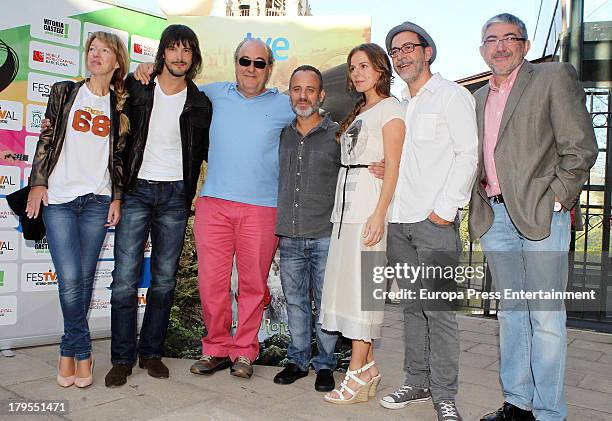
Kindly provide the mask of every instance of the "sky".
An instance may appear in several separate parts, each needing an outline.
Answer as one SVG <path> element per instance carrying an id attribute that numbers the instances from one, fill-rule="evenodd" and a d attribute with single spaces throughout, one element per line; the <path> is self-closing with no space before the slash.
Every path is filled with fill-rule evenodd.
<path id="1" fill-rule="evenodd" d="M 393 27 L 407 20 L 417 24 L 425 29 L 433 39 L 437 48 L 437 57 L 431 68 L 433 72 L 440 72 L 442 76 L 448 79 L 455 80 L 488 70 L 478 51 L 481 27 L 487 19 L 499 13 L 508 12 L 517 16 L 525 22 L 529 33 L 533 33 L 539 5 L 539 1 L 531 0 L 471 0 L 467 1 L 447 0 L 356 0 L 310 0 L 312 15 L 359 14 L 371 15 L 372 21 L 372 41 L 384 47 L 386 34 Z"/>
<path id="2" fill-rule="evenodd" d="M 432 66 L 432 71 L 441 73 L 446 79 L 455 80 L 489 70 L 479 54 L 482 26 L 487 19 L 499 13 L 508 12 L 514 14 L 525 22 L 530 39 L 535 40 L 526 59 L 535 59 L 543 55 L 545 33 L 554 9 L 555 0 L 366 0 L 309 0 L 312 14 L 316 16 L 329 15 L 370 15 L 372 20 L 372 41 L 384 47 L 385 38 L 389 29 L 407 20 L 420 25 L 432 36 L 437 48 L 437 57 Z M 612 20 L 612 0 L 585 0 L 585 20 Z M 118 0 L 117 2 L 162 14 L 156 0 Z M 396 95 L 400 87 L 395 85 L 393 90 Z M 539 18 L 538 28 L 539 34 L 535 30 Z"/>

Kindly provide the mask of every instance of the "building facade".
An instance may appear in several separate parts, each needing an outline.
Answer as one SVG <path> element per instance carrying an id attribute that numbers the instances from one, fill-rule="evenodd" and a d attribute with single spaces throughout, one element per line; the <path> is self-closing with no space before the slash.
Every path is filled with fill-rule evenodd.
<path id="1" fill-rule="evenodd" d="M 229 16 L 311 16 L 311 11 L 307 0 L 228 0 L 226 1 L 222 0 L 215 3 L 220 3 L 221 8 L 225 2 L 225 11 L 224 15 Z"/>

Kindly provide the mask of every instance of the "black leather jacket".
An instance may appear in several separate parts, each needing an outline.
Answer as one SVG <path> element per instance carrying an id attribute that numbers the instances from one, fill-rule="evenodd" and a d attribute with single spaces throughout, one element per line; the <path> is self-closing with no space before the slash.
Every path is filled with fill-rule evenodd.
<path id="1" fill-rule="evenodd" d="M 43 186 L 48 187 L 48 179 L 58 161 L 63 146 L 69 114 L 78 92 L 85 80 L 77 82 L 67 81 L 57 82 L 52 86 L 45 114 L 46 118 L 50 120 L 50 126 L 46 129 L 42 130 L 36 147 L 29 184 L 31 186 Z M 125 136 L 119 136 L 119 114 L 116 110 L 116 98 L 115 94 L 111 89 L 110 93 L 111 123 L 109 157 L 109 170 L 112 186 L 112 200 L 121 199 L 123 188 L 123 151 L 125 144 Z"/>
<path id="2" fill-rule="evenodd" d="M 209 130 L 212 114 L 212 104 L 206 95 L 197 88 L 193 81 L 187 79 L 187 95 L 184 107 L 179 119 L 182 148 L 183 179 L 185 190 L 185 207 L 189 210 L 196 192 L 201 165 L 208 158 L 209 138 Z M 143 85 L 133 77 L 133 74 L 129 74 L 126 79 L 126 87 L 129 93 L 127 112 L 131 126 L 125 151 L 125 189 L 128 194 L 136 190 L 138 174 L 142 164 L 148 134 L 149 124 L 153 106 L 155 84 L 153 75 L 148 85 Z"/>

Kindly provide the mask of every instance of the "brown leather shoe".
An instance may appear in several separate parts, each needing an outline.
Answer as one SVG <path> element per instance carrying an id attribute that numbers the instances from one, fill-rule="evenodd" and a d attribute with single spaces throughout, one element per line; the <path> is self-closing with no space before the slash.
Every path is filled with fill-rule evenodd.
<path id="1" fill-rule="evenodd" d="M 197 361 L 191 366 L 190 371 L 191 373 L 203 375 L 208 375 L 212 374 L 217 371 L 228 368 L 231 364 L 231 360 L 227 357 L 217 357 L 210 355 L 203 355 L 201 359 Z"/>
<path id="2" fill-rule="evenodd" d="M 234 361 L 231 368 L 230 374 L 234 376 L 250 379 L 253 373 L 253 369 L 252 362 L 248 358 L 243 356 L 239 356 Z"/>
<path id="3" fill-rule="evenodd" d="M 158 378 L 169 378 L 169 370 L 167 366 L 163 363 L 160 357 L 144 358 L 146 357 L 139 357 L 139 368 L 146 368 L 148 373 L 151 377 Z"/>
<path id="4" fill-rule="evenodd" d="M 132 366 L 127 364 L 114 364 L 109 372 L 105 375 L 105 383 L 106 387 L 116 387 L 124 385 L 127 381 L 127 377 L 132 374 Z"/>

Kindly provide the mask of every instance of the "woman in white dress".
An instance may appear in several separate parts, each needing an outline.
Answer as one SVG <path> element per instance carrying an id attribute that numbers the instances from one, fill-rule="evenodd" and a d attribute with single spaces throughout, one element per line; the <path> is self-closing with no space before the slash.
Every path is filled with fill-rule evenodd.
<path id="1" fill-rule="evenodd" d="M 350 363 L 344 380 L 339 388 L 325 395 L 325 400 L 333 403 L 346 404 L 366 401 L 375 395 L 380 376 L 373 354 L 373 340 L 380 338 L 384 312 L 384 301 L 373 302 L 371 294 L 373 285 L 372 270 L 374 266 L 384 266 L 386 262 L 386 214 L 396 186 L 405 131 L 402 106 L 390 93 L 392 69 L 388 56 L 380 46 L 371 43 L 357 46 L 348 55 L 348 88 L 359 93 L 361 97 L 348 117 L 342 122 L 337 136 L 341 146 L 342 167 L 339 172 L 336 191 L 334 210 L 332 214 L 333 229 L 323 288 L 320 321 L 324 330 L 341 332 L 344 336 L 352 339 L 352 351 Z M 385 158 L 385 171 L 383 180 L 375 178 L 366 168 L 371 163 Z"/>

